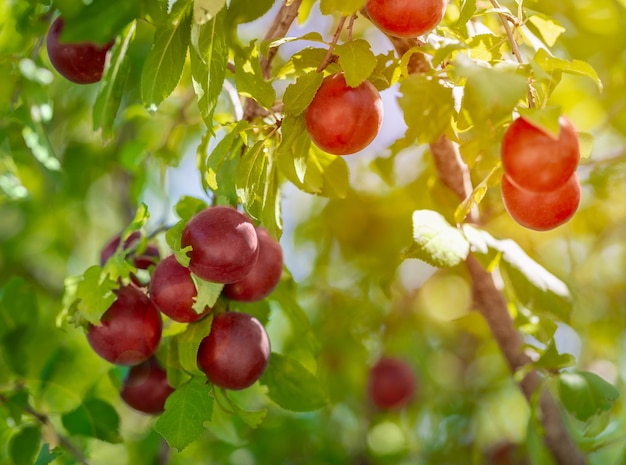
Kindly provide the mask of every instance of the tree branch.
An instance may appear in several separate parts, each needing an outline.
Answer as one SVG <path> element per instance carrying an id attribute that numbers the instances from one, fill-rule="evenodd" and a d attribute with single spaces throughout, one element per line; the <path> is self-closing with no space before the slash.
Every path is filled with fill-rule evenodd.
<path id="1" fill-rule="evenodd" d="M 274 19 L 274 21 L 265 35 L 263 40 L 271 40 L 285 37 L 294 20 L 296 19 L 302 0 L 286 0 Z M 243 120 L 250 121 L 256 117 L 264 117 L 268 116 L 272 113 L 262 107 L 253 99 L 247 98 L 245 102 L 244 109 Z M 267 57 L 261 57 L 260 63 L 263 76 L 267 81 L 271 76 L 271 69 L 272 63 L 278 51 L 278 47 L 271 47 L 268 52 Z M 280 103 L 276 103 L 281 107 Z"/>
<path id="2" fill-rule="evenodd" d="M 530 358 L 524 353 L 522 336 L 515 328 L 504 297 L 498 288 L 492 274 L 486 271 L 471 253 L 465 263 L 470 275 L 475 304 L 487 322 L 512 374 L 516 373 L 531 362 Z M 577 447 L 567 429 L 559 407 L 547 390 L 542 390 L 539 403 L 545 443 L 559 465 L 584 465 L 587 461 Z M 442 135 L 438 140 L 430 144 L 431 151 L 440 180 L 462 200 L 466 199 L 473 190 L 468 168 L 460 156 L 457 145 Z M 541 375 L 533 369 L 519 382 L 519 388 L 530 403 L 542 385 Z M 419 73 L 432 70 L 430 64 L 422 53 L 417 52 L 412 55 L 408 68 L 409 73 Z M 401 39 L 389 37 L 400 58 L 410 50 L 419 45 L 416 39 Z M 478 212 L 471 212 L 470 221 L 478 222 Z"/>

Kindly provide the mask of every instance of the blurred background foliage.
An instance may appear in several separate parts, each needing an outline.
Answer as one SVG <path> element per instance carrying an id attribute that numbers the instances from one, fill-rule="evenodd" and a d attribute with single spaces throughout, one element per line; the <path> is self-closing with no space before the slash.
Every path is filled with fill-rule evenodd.
<path id="1" fill-rule="evenodd" d="M 281 239 L 288 265 L 297 286 L 298 301 L 311 320 L 318 343 L 316 360 L 300 359 L 322 377 L 331 399 L 328 407 L 314 413 L 292 414 L 273 407 L 261 428 L 252 430 L 244 424 L 217 418 L 202 439 L 180 453 L 170 451 L 170 464 L 408 464 L 527 463 L 519 459 L 533 441 L 528 429 L 529 409 L 512 380 L 484 321 L 472 309 L 471 289 L 463 267 L 440 271 L 414 259 L 400 263 L 399 256 L 411 241 L 411 211 L 427 208 L 453 213 L 457 202 L 437 180 L 429 155 L 422 146 L 411 146 L 390 157 L 385 147 L 404 134 L 405 126 L 395 101 L 397 88 L 383 92 L 388 114 L 381 136 L 364 154 L 350 158 L 350 190 L 345 198 L 329 200 L 306 195 L 287 184 L 283 190 L 284 235 Z M 204 126 L 195 106 L 190 104 L 191 81 L 187 70 L 178 89 L 152 115 L 139 103 L 139 74 L 152 38 L 152 27 L 139 21 L 132 51 L 132 68 L 113 140 L 106 141 L 90 127 L 95 88 L 72 85 L 52 71 L 43 42 L 53 11 L 44 1 L 6 0 L 0 1 L 0 241 L 0 283 L 3 309 L 17 315 L 18 332 L 1 333 L 0 392 L 18 402 L 25 395 L 36 409 L 48 415 L 55 429 L 62 429 L 59 413 L 73 410 L 88 396 L 110 400 L 121 417 L 122 444 L 72 436 L 93 464 L 154 464 L 163 452 L 162 439 L 151 429 L 151 420 L 133 412 L 118 399 L 116 381 L 124 374 L 92 354 L 81 331 L 56 326 L 65 280 L 97 262 L 103 244 L 127 225 L 140 201 L 147 202 L 151 213 L 148 232 L 172 221 L 172 207 L 181 195 L 202 195 L 194 153 Z M 579 367 L 599 374 L 626 393 L 626 80 L 626 3 L 622 0 L 526 0 L 523 7 L 548 15 L 566 28 L 552 51 L 561 58 L 590 62 L 603 82 L 602 92 L 586 77 L 566 75 L 551 97 L 551 104 L 559 105 L 580 130 L 594 135 L 592 155 L 578 168 L 584 193 L 579 211 L 570 223 L 549 233 L 529 232 L 513 222 L 504 212 L 497 187 L 490 188 L 481 206 L 485 228 L 496 237 L 514 239 L 530 255 L 567 284 L 575 298 L 570 325 L 559 323 L 556 341 L 560 352 L 575 355 Z M 366 401 L 367 368 L 383 353 L 407 359 L 419 376 L 419 393 L 410 407 L 401 412 L 379 413 Z M 626 464 L 623 432 L 626 413 L 622 399 L 606 419 L 598 419 L 603 434 L 583 436 L 593 426 L 573 423 L 595 464 Z M 10 448 L 40 434 L 53 443 L 52 427 L 13 417 L 7 403 L 0 407 L 0 462 L 9 464 Z M 268 327 L 273 344 L 298 357 L 300 342 L 278 311 L 274 311 Z M 328 38 L 333 30 L 332 18 L 321 16 L 316 3 L 307 22 L 297 26 L 294 35 L 315 29 Z M 243 41 L 262 36 L 272 18 L 271 14 L 239 29 Z M 355 29 L 380 50 L 392 49 L 389 43 L 361 19 Z M 511 444 L 510 462 L 496 462 L 492 451 L 501 444 Z M 452 26 L 461 5 L 453 1 L 442 26 Z M 217 115 L 233 111 L 227 99 L 219 104 Z M 478 166 L 472 172 L 476 184 L 488 174 Z M 237 395 L 254 402 L 257 387 Z M 70 454 L 63 454 L 56 463 L 77 463 Z M 291 50 L 285 46 L 279 59 L 286 60 Z M 503 2 L 515 13 L 516 2 Z M 15 386 L 15 372 L 23 382 Z"/>

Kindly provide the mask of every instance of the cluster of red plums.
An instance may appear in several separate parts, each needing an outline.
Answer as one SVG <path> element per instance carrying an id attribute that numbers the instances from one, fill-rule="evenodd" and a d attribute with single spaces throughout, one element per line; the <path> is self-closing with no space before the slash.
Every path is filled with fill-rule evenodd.
<path id="1" fill-rule="evenodd" d="M 580 157 L 578 137 L 576 129 L 566 117 L 561 116 L 559 120 L 559 134 L 556 138 L 521 117 L 517 118 L 507 129 L 502 141 L 501 154 L 504 173 L 502 177 L 501 192 L 505 207 L 513 219 L 523 226 L 535 230 L 543 231 L 553 229 L 567 222 L 577 210 L 580 200 L 580 186 L 576 172 Z"/>
<path id="2" fill-rule="evenodd" d="M 225 285 L 220 294 L 226 299 L 247 302 L 258 301 L 268 296 L 280 281 L 283 269 L 283 256 L 280 244 L 261 227 L 255 227 L 245 215 L 231 207 L 216 206 L 206 208 L 191 218 L 185 227 L 181 239 L 182 247 L 191 246 L 189 267 L 181 265 L 173 254 L 160 260 L 158 248 L 148 245 L 140 255 L 131 253 L 141 239 L 140 233 L 133 233 L 120 247 L 130 251 L 129 257 L 137 269 L 150 269 L 150 278 L 147 286 L 136 276 L 131 276 L 131 282 L 116 291 L 116 299 L 103 315 L 98 325 L 90 325 L 87 330 L 87 341 L 98 355 L 113 364 L 131 366 L 121 390 L 121 396 L 132 408 L 147 413 L 159 413 L 163 411 L 165 400 L 173 390 L 167 382 L 166 372 L 154 356 L 162 337 L 162 314 L 176 322 L 192 324 L 207 316 L 213 309 L 206 307 L 199 312 L 193 309 L 197 292 L 192 273 L 198 278 Z M 237 390 L 247 388 L 260 378 L 267 366 L 270 355 L 270 342 L 263 325 L 255 318 L 245 313 L 226 311 L 213 316 L 210 332 L 201 340 L 197 353 L 197 366 L 214 385 L 226 389 Z M 120 246 L 120 238 L 116 237 L 102 250 L 101 259 L 103 264 Z"/>

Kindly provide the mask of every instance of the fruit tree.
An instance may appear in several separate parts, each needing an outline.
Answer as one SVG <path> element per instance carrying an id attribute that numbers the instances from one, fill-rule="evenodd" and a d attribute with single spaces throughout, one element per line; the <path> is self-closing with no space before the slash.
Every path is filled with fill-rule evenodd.
<path id="1" fill-rule="evenodd" d="M 371 465 L 408 464 L 624 465 L 626 461 L 626 240 L 626 2 L 620 0 L 61 0 L 0 2 L 0 319 L 0 464 L 30 465 L 349 464 Z"/>

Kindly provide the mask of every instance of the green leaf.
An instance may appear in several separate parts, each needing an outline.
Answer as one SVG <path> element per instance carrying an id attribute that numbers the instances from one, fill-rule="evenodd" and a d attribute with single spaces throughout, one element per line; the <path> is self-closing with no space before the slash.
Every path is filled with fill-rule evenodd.
<path id="1" fill-rule="evenodd" d="M 202 25 L 213 19 L 226 5 L 226 0 L 194 0 L 193 16 L 193 20 L 194 24 Z"/>
<path id="2" fill-rule="evenodd" d="M 102 316 L 111 305 L 115 301 L 116 297 L 113 291 L 119 288 L 118 284 L 107 277 L 100 266 L 95 265 L 88 268 L 84 273 L 77 286 L 75 298 L 78 302 L 77 309 L 82 317 L 90 323 L 95 325 L 99 324 Z"/>
<path id="3" fill-rule="evenodd" d="M 170 447 L 181 451 L 198 438 L 205 430 L 204 423 L 211 421 L 214 400 L 210 395 L 211 387 L 206 381 L 206 377 L 193 377 L 190 382 L 176 389 L 167 399 L 164 412 L 156 422 L 155 429 L 166 440 Z"/>
<path id="4" fill-rule="evenodd" d="M 286 88 L 283 99 L 284 101 L 284 110 L 286 114 L 296 116 L 302 113 L 308 107 L 315 96 L 323 80 L 323 74 L 312 71 L 297 78 L 295 82 L 291 84 Z"/>
<path id="5" fill-rule="evenodd" d="M 133 21 L 124 35 L 118 38 L 115 45 L 107 57 L 105 69 L 99 87 L 93 110 L 93 126 L 94 130 L 101 128 L 103 135 L 103 139 L 108 140 L 113 137 L 113 124 L 121 102 L 125 85 L 130 73 L 130 61 L 127 54 L 130 45 L 134 39 L 137 24 Z"/>
<path id="6" fill-rule="evenodd" d="M 60 8 L 66 20 L 66 24 L 61 35 L 61 40 L 71 42 L 83 42 L 87 41 L 100 44 L 107 43 L 118 35 L 132 21 L 141 15 L 141 0 L 130 0 L 122 2 L 112 2 L 108 0 L 95 0 L 81 6 L 80 10 L 68 11 Z"/>
<path id="7" fill-rule="evenodd" d="M 541 36 L 548 47 L 553 47 L 559 38 L 566 30 L 563 26 L 558 23 L 555 19 L 543 14 L 534 14 L 528 18 L 528 22 L 534 26 Z"/>
<path id="8" fill-rule="evenodd" d="M 470 196 L 461 202 L 461 203 L 457 208 L 455 212 L 455 221 L 458 223 L 462 223 L 470 212 L 481 203 L 489 188 L 499 184 L 502 174 L 502 167 L 500 162 L 498 162 L 491 171 L 474 189 Z"/>
<path id="9" fill-rule="evenodd" d="M 349 185 L 349 177 L 348 166 L 344 158 L 325 153 L 312 144 L 305 127 L 303 117 L 294 119 L 286 118 L 283 122 L 283 139 L 277 151 L 278 163 L 281 173 L 298 188 L 305 192 L 331 198 L 345 198 Z"/>
<path id="10" fill-rule="evenodd" d="M 537 64 L 547 73 L 552 76 L 558 76 L 559 73 L 566 73 L 576 75 L 585 76 L 593 80 L 600 91 L 603 89 L 603 85 L 597 73 L 591 65 L 586 62 L 579 60 L 575 60 L 569 61 L 552 56 L 544 48 L 540 48 L 533 58 L 533 62 Z"/>
<path id="11" fill-rule="evenodd" d="M 473 228 L 471 236 L 473 252 L 479 256 L 489 255 L 495 250 L 500 256 L 500 266 L 520 303 L 538 313 L 546 313 L 556 317 L 562 321 L 568 321 L 572 309 L 573 303 L 568 287 L 559 279 L 544 268 L 524 252 L 519 245 L 512 240 L 498 240 L 485 231 Z"/>
<path id="12" fill-rule="evenodd" d="M 112 443 L 121 443 L 122 439 L 119 433 L 120 419 L 115 409 L 108 402 L 96 398 L 90 397 L 83 400 L 83 403 L 76 409 L 67 413 L 63 414 L 62 419 L 63 426 L 70 434 L 95 438 Z"/>
<path id="13" fill-rule="evenodd" d="M 208 132 L 204 135 L 203 140 L 198 149 L 199 168 L 202 174 L 203 185 L 205 189 L 214 192 L 218 199 L 221 197 L 235 200 L 233 205 L 237 204 L 237 197 L 234 179 L 237 166 L 239 162 L 243 143 L 241 136 L 242 132 L 247 128 L 248 124 L 242 121 L 236 124 L 216 145 L 208 156 L 207 155 L 209 141 L 211 136 Z"/>
<path id="14" fill-rule="evenodd" d="M 276 98 L 276 93 L 270 82 L 266 81 L 263 75 L 260 64 L 260 55 L 259 48 L 252 42 L 249 46 L 244 49 L 242 54 L 235 54 L 235 75 L 237 88 L 240 94 L 254 99 L 266 109 L 271 109 L 275 102 Z"/>
<path id="15" fill-rule="evenodd" d="M 198 98 L 198 107 L 206 124 L 211 132 L 213 125 L 213 115 L 221 93 L 226 75 L 229 52 L 225 29 L 225 10 L 223 10 L 207 24 L 193 26 L 191 32 L 191 44 L 190 61 L 193 85 Z"/>
<path id="16" fill-rule="evenodd" d="M 191 17 L 189 13 L 190 7 L 189 1 L 179 1 L 174 4 L 167 23 L 156 30 L 153 44 L 146 58 L 141 78 L 142 101 L 145 107 L 154 111 L 162 101 L 171 94 L 178 84 L 183 70 L 190 38 Z"/>
<path id="17" fill-rule="evenodd" d="M 185 267 L 189 266 L 190 258 L 187 254 L 191 251 L 191 246 L 189 246 L 182 248 L 181 241 L 182 234 L 186 226 L 187 220 L 181 220 L 168 230 L 165 235 L 167 243 L 175 255 L 178 262 Z"/>
<path id="18" fill-rule="evenodd" d="M 407 136 L 417 139 L 419 143 L 429 143 L 439 138 L 449 126 L 454 110 L 454 101 L 451 89 L 442 85 L 438 80 L 419 74 L 415 74 L 403 80 L 400 86 L 400 94 L 399 103 L 404 115 L 404 119 L 408 127 Z"/>
<path id="19" fill-rule="evenodd" d="M 559 106 L 550 106 L 539 109 L 533 108 L 525 109 L 523 108 L 519 109 L 519 113 L 527 122 L 549 134 L 556 139 L 559 135 L 560 130 L 559 119 L 562 114 L 562 108 Z"/>
<path id="20" fill-rule="evenodd" d="M 570 367 L 575 365 L 576 361 L 575 357 L 569 354 L 560 354 L 557 349 L 553 338 L 551 339 L 541 357 L 533 364 L 535 368 L 539 369 L 548 370 L 552 372 L 561 370 L 561 369 Z"/>
<path id="21" fill-rule="evenodd" d="M 248 0 L 231 0 L 229 3 L 227 22 L 232 25 L 246 23 L 253 21 L 260 18 L 268 12 L 274 4 L 274 0 L 258 0 L 251 2 Z"/>
<path id="22" fill-rule="evenodd" d="M 251 411 L 245 409 L 241 407 L 234 401 L 232 397 L 228 396 L 226 391 L 222 389 L 215 389 L 213 393 L 218 402 L 219 405 L 227 405 L 231 409 L 233 413 L 239 417 L 251 428 L 257 428 L 264 420 L 267 414 L 267 409 L 263 409 Z"/>
<path id="23" fill-rule="evenodd" d="M 459 73 L 467 77 L 464 93 L 462 108 L 470 117 L 475 126 L 490 127 L 509 117 L 512 111 L 528 94 L 528 78 L 518 73 L 517 68 L 504 66 L 500 67 L 488 68 L 481 66 L 459 66 Z"/>
<path id="24" fill-rule="evenodd" d="M 357 87 L 368 78 L 377 66 L 377 60 L 371 49 L 369 42 L 362 39 L 356 39 L 339 45 L 334 49 L 334 53 L 339 56 L 339 63 L 344 73 L 347 84 L 352 87 Z"/>
<path id="25" fill-rule="evenodd" d="M 194 299 L 193 310 L 198 314 L 203 313 L 207 307 L 212 309 L 219 297 L 225 284 L 206 281 L 192 273 L 191 276 L 197 290 L 197 294 Z"/>
<path id="26" fill-rule="evenodd" d="M 46 442 L 42 447 L 38 455 L 34 465 L 47 465 L 51 463 L 61 456 L 63 453 L 62 449 L 58 448 L 58 447 L 50 451 L 50 446 Z"/>
<path id="27" fill-rule="evenodd" d="M 322 14 L 327 15 L 338 13 L 344 16 L 351 16 L 366 5 L 366 0 L 321 0 L 320 7 Z"/>
<path id="28" fill-rule="evenodd" d="M 175 207 L 175 210 L 180 219 L 186 221 L 190 219 L 198 213 L 206 209 L 208 206 L 206 202 L 200 199 L 190 196 L 182 196 L 177 203 Z"/>
<path id="29" fill-rule="evenodd" d="M 439 268 L 456 266 L 467 258 L 470 248 L 470 244 L 461 231 L 457 228 L 449 224 L 443 216 L 437 212 L 429 210 L 418 210 L 413 213 L 413 243 L 403 254 L 403 259 L 414 258 L 419 259 Z"/>
<path id="30" fill-rule="evenodd" d="M 45 130 L 42 125 L 39 123 L 24 126 L 22 130 L 22 136 L 25 143 L 37 161 L 48 170 L 53 171 L 61 171 L 61 165 L 51 145 Z"/>
<path id="31" fill-rule="evenodd" d="M 284 409 L 299 412 L 304 412 L 316 410 L 324 406 L 327 402 L 326 395 L 318 378 L 305 369 L 297 360 L 272 352 L 268 367 L 259 382 L 268 387 L 268 396 L 278 405 Z"/>
<path id="32" fill-rule="evenodd" d="M 610 410 L 619 396 L 619 391 L 611 384 L 596 374 L 589 372 L 576 371 L 576 372 L 561 373 L 558 378 L 558 387 L 560 399 L 567 410 L 575 416 L 579 421 L 588 421 L 591 417 Z"/>
<path id="33" fill-rule="evenodd" d="M 279 184 L 277 176 L 277 166 L 274 155 L 270 152 L 265 141 L 261 140 L 257 142 L 244 154 L 237 167 L 236 176 L 236 191 L 248 215 L 262 223 L 274 237 L 279 237 L 282 227 L 279 192 Z"/>
<path id="34" fill-rule="evenodd" d="M 13 465 L 31 465 L 35 459 L 39 450 L 39 446 L 41 438 L 41 428 L 38 426 L 27 426 L 11 437 L 9 444 L 9 454 L 12 460 Z"/>
<path id="35" fill-rule="evenodd" d="M 198 348 L 202 340 L 209 335 L 213 317 L 210 315 L 192 324 L 187 325 L 187 329 L 183 332 L 173 337 L 177 348 L 178 361 L 180 368 L 191 374 L 198 375 L 203 375 L 197 364 L 197 356 Z"/>

